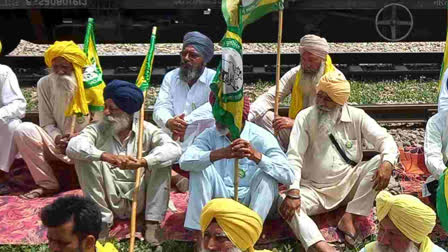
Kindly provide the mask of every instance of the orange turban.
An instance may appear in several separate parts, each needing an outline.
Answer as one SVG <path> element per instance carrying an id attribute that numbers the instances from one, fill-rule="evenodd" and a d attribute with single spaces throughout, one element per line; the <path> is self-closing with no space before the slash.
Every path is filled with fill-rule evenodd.
<path id="1" fill-rule="evenodd" d="M 321 79 L 319 83 L 316 88 L 317 92 L 322 91 L 326 93 L 334 102 L 340 105 L 344 105 L 348 101 L 350 94 L 350 83 L 346 79 L 344 75 L 339 71 L 334 71 L 326 73 Z"/>

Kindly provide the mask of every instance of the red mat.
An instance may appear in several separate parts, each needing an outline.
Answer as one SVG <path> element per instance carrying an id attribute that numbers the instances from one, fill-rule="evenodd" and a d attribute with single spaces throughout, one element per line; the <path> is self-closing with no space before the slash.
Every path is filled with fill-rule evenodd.
<path id="1" fill-rule="evenodd" d="M 51 197 L 29 200 L 23 200 L 16 196 L 4 196 L 0 197 L 0 244 L 41 244 L 47 242 L 46 235 L 46 230 L 42 226 L 39 216 L 41 208 L 55 200 L 58 197 L 68 195 L 83 195 L 80 189 L 59 194 L 55 197 Z M 178 211 L 175 213 L 168 211 L 165 219 L 162 225 L 169 240 L 192 241 L 192 233 L 184 229 L 183 225 L 188 196 L 187 194 L 171 193 L 171 197 Z M 342 241 L 342 237 L 340 233 L 336 232 L 336 226 L 345 209 L 339 209 L 330 213 L 317 216 L 314 219 L 320 228 L 325 238 L 331 242 Z M 290 238 L 294 238 L 288 227 L 282 220 L 267 220 L 259 243 L 269 243 L 275 241 Z M 129 237 L 129 220 L 118 220 L 112 229 L 110 235 L 120 240 Z M 359 218 L 356 223 L 361 233 L 362 237 L 367 237 L 375 232 L 375 227 L 371 214 L 370 218 Z"/>

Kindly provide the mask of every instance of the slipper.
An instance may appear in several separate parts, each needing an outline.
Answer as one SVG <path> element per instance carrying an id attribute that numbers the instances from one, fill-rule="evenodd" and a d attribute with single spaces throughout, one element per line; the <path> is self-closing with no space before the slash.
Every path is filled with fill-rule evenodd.
<path id="1" fill-rule="evenodd" d="M 356 246 L 357 240 L 359 233 L 353 234 L 349 233 L 349 232 L 342 230 L 338 227 L 337 226 L 337 230 L 344 234 L 344 242 L 349 249 L 354 249 Z M 346 238 L 348 237 L 349 239 Z"/>
<path id="2" fill-rule="evenodd" d="M 8 187 L 8 183 L 1 183 L 0 186 L 0 195 L 6 195 L 10 193 L 10 190 L 11 192 L 9 185 Z"/>
<path id="3" fill-rule="evenodd" d="M 51 196 L 57 193 L 58 191 L 59 190 L 52 189 L 52 190 L 41 188 L 37 188 L 35 189 L 30 191 L 19 196 L 21 199 L 25 199 L 28 200 L 37 198 L 42 197 Z"/>

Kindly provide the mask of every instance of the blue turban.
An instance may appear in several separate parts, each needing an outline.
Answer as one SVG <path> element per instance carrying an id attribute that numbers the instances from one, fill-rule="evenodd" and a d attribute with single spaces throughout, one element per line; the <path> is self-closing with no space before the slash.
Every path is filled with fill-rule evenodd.
<path id="1" fill-rule="evenodd" d="M 143 93 L 136 85 L 126 81 L 118 80 L 113 80 L 107 84 L 104 90 L 104 100 L 111 98 L 115 104 L 122 110 L 129 114 L 132 114 L 140 110 L 144 99 L 143 97 Z"/>
<path id="2" fill-rule="evenodd" d="M 201 55 L 205 62 L 206 63 L 207 63 L 212 59 L 214 52 L 214 45 L 212 41 L 205 35 L 199 32 L 195 31 L 193 32 L 189 32 L 184 36 L 183 41 L 183 49 L 189 45 L 193 46 L 196 50 Z"/>

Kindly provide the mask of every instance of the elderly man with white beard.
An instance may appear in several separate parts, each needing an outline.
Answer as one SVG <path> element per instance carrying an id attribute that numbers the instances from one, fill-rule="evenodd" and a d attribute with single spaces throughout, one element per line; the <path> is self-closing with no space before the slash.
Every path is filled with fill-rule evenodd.
<path id="1" fill-rule="evenodd" d="M 181 155 L 181 147 L 165 133 L 150 123 L 144 121 L 143 144 L 143 159 L 135 159 L 137 153 L 138 117 L 133 118 L 133 114 L 141 108 L 143 101 L 143 94 L 139 88 L 129 82 L 114 80 L 105 87 L 104 94 L 105 104 L 104 117 L 101 122 L 89 125 L 77 136 L 71 139 L 67 148 L 67 153 L 75 162 L 75 166 L 80 184 L 84 194 L 98 204 L 101 210 L 103 227 L 101 237 L 106 237 L 115 217 L 120 218 L 129 218 L 131 214 L 132 197 L 135 179 L 135 169 L 145 167 L 145 175 L 142 179 L 142 186 L 139 192 L 138 212 L 145 210 L 145 240 L 154 245 L 158 245 L 163 241 L 162 232 L 159 223 L 163 220 L 168 205 L 169 197 L 170 167 Z"/>
<path id="2" fill-rule="evenodd" d="M 378 194 L 376 201 L 377 215 L 379 223 L 379 228 L 377 241 L 372 242 L 366 245 L 360 252 L 443 252 L 445 250 L 433 243 L 428 235 L 433 231 L 436 224 L 436 213 L 428 206 L 415 197 L 410 195 L 400 195 L 392 196 L 388 191 L 383 191 Z"/>
<path id="3" fill-rule="evenodd" d="M 280 79 L 279 90 L 279 103 L 291 94 L 291 103 L 288 117 L 284 117 L 278 116 L 274 118 L 274 114 L 271 110 L 274 108 L 276 87 L 272 87 L 265 93 L 256 99 L 252 105 L 248 120 L 264 128 L 274 134 L 274 131 L 278 133 L 277 137 L 282 148 L 286 150 L 289 143 L 291 131 L 295 118 L 300 111 L 310 106 L 314 105 L 316 94 L 315 88 L 322 76 L 327 72 L 338 71 L 332 63 L 329 53 L 329 46 L 325 38 L 314 35 L 306 35 L 300 39 L 300 64 L 290 70 Z"/>
<path id="4" fill-rule="evenodd" d="M 288 223 L 294 233 L 306 250 L 319 251 L 335 251 L 332 247 L 327 243 L 314 222 L 309 216 L 315 215 L 330 211 L 346 205 L 346 210 L 338 224 L 338 228 L 345 236 L 345 240 L 348 245 L 354 245 L 357 235 L 357 231 L 354 225 L 354 218 L 358 216 L 369 216 L 376 194 L 387 187 L 394 167 L 398 157 L 398 148 L 391 135 L 374 120 L 366 114 L 363 110 L 347 105 L 350 92 L 350 85 L 342 73 L 335 71 L 323 76 L 317 86 L 316 105 L 301 111 L 295 119 L 287 154 L 289 162 L 295 172 L 295 180 L 283 197 L 279 211 L 281 215 Z M 380 154 L 366 162 L 361 162 L 363 154 L 362 145 L 364 139 L 371 143 Z"/>
<path id="5" fill-rule="evenodd" d="M 205 35 L 195 31 L 186 33 L 183 39 L 183 46 L 180 55 L 180 67 L 173 70 L 167 73 L 164 78 L 154 107 L 153 118 L 157 125 L 167 133 L 171 135 L 174 140 L 180 140 L 183 152 L 204 129 L 214 126 L 214 119 L 211 110 L 211 106 L 208 102 L 209 93 L 211 91 L 209 86 L 214 78 L 215 71 L 206 67 L 207 63 L 212 59 L 214 52 L 214 46 L 212 41 Z M 173 172 L 173 182 L 182 193 L 188 189 L 188 180 L 178 175 Z M 178 171 L 178 164 L 173 167 Z"/>
<path id="6" fill-rule="evenodd" d="M 89 64 L 85 54 L 73 41 L 57 41 L 54 45 L 50 46 L 44 54 L 45 62 L 49 69 L 50 74 L 41 78 L 37 84 L 37 91 L 39 115 L 39 125 L 28 122 L 20 124 L 15 131 L 14 140 L 38 188 L 22 195 L 21 198 L 30 199 L 52 195 L 60 190 L 60 186 L 49 163 L 57 159 L 71 165 L 71 161 L 65 154 L 65 149 L 70 137 L 73 116 L 66 116 L 66 111 L 73 107 L 75 97 L 80 95 L 79 86 L 83 85 L 82 69 Z M 102 98 L 93 97 L 83 94 L 89 101 L 90 114 L 82 115 L 77 115 L 74 125 L 74 134 L 80 131 L 93 120 L 97 120 L 101 118 L 104 105 Z M 96 102 L 96 106 L 90 106 L 92 101 Z"/>

